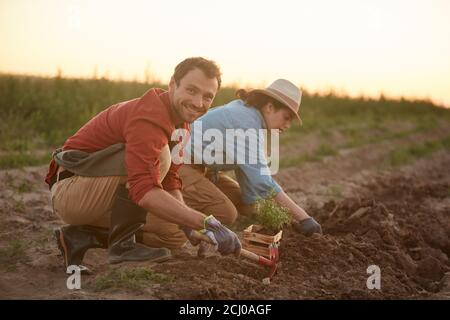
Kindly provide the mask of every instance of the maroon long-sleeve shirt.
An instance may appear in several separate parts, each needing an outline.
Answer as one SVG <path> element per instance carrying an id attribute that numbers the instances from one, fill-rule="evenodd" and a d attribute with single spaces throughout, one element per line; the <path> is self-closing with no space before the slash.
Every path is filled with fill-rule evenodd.
<path id="1" fill-rule="evenodd" d="M 112 105 L 97 115 L 88 122 L 63 144 L 63 150 L 79 150 L 89 152 L 94 152 L 120 142 L 125 143 L 125 163 L 128 174 L 128 181 L 130 188 L 130 196 L 134 202 L 138 203 L 145 194 L 154 187 L 158 187 L 168 191 L 177 189 L 181 189 L 181 181 L 177 173 L 179 166 L 172 163 L 164 180 L 160 184 L 160 169 L 159 158 L 162 148 L 170 142 L 171 135 L 177 124 L 182 124 L 177 126 L 189 130 L 189 124 L 182 122 L 171 107 L 168 92 L 162 89 L 150 89 L 142 97 Z M 58 165 L 52 160 L 45 180 L 48 184 L 57 171 Z"/>

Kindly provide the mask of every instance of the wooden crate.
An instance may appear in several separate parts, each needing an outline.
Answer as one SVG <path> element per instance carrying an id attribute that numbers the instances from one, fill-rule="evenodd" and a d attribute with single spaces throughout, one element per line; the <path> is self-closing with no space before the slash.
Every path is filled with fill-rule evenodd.
<path id="1" fill-rule="evenodd" d="M 282 231 L 280 231 L 276 234 L 272 236 L 259 233 L 257 232 L 263 228 L 263 227 L 259 225 L 251 225 L 243 231 L 243 239 L 242 244 L 244 249 L 248 250 L 256 254 L 261 255 L 265 257 L 270 258 L 270 250 L 269 246 L 272 244 L 278 244 L 281 239 L 282 235 Z"/>

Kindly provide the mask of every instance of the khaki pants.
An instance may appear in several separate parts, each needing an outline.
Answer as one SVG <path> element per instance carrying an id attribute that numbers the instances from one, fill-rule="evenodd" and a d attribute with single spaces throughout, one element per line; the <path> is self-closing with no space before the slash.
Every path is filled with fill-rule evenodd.
<path id="1" fill-rule="evenodd" d="M 110 222 L 111 210 L 114 200 L 115 193 L 119 183 L 126 183 L 126 177 L 117 176 L 97 177 L 91 177 L 73 176 L 53 184 L 51 191 L 51 195 L 54 212 L 66 223 L 73 225 L 90 225 L 108 228 L 110 227 Z M 147 213 L 147 221 L 143 229 L 143 241 L 147 246 L 154 247 L 179 248 L 185 244 L 187 240 L 183 232 L 179 229 L 178 225 L 168 222 L 158 217 L 151 213 Z M 166 146 L 160 156 L 161 181 L 168 172 L 171 163 L 170 152 L 168 146 Z"/>
<path id="2" fill-rule="evenodd" d="M 210 181 L 212 172 L 206 169 L 202 166 L 194 165 L 183 165 L 179 170 L 179 174 L 183 184 L 182 192 L 185 203 L 190 207 L 208 215 L 212 214 L 220 221 L 230 227 L 235 221 L 239 213 L 245 215 L 250 215 L 255 214 L 256 206 L 242 203 L 241 198 L 241 191 L 238 183 L 234 180 L 222 172 L 218 172 L 218 180 L 214 183 Z"/>

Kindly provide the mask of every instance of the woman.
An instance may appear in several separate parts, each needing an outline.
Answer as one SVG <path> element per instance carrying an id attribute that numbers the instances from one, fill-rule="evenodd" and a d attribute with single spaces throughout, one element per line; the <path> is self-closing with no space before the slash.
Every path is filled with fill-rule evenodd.
<path id="1" fill-rule="evenodd" d="M 186 149 L 187 157 L 191 159 L 193 164 L 184 164 L 178 172 L 183 183 L 182 193 L 185 203 L 196 210 L 212 214 L 224 224 L 231 225 L 236 219 L 238 214 L 250 215 L 254 213 L 258 199 L 272 197 L 280 205 L 288 209 L 291 215 L 294 229 L 308 237 L 314 233 L 322 233 L 321 226 L 290 198 L 274 180 L 271 175 L 263 172 L 270 172 L 267 163 L 265 152 L 255 151 L 250 141 L 257 141 L 258 146 L 265 145 L 263 135 L 258 134 L 260 129 L 274 129 L 282 132 L 290 127 L 292 121 L 296 118 L 301 122 L 298 112 L 301 99 L 301 91 L 292 83 L 284 79 L 278 79 L 265 89 L 249 91 L 241 90 L 237 92 L 238 99 L 227 104 L 213 109 L 192 124 L 190 140 Z M 223 139 L 221 146 L 212 151 L 212 137 L 215 133 L 215 139 Z M 240 142 L 234 138 L 244 133 L 248 136 L 244 143 Z M 237 182 L 223 172 L 234 170 Z M 241 129 L 231 140 L 230 129 Z"/>

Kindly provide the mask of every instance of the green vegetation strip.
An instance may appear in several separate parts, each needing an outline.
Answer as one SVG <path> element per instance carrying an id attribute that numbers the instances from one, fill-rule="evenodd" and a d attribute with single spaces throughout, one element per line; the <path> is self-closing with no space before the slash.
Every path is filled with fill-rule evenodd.
<path id="1" fill-rule="evenodd" d="M 5 169 L 18 168 L 28 166 L 33 166 L 42 165 L 50 162 L 51 157 L 51 153 L 46 154 L 38 156 L 34 155 L 29 152 L 25 153 L 15 153 L 0 155 L 0 169 Z"/>
<path id="2" fill-rule="evenodd" d="M 142 267 L 142 268 L 127 269 L 123 270 L 118 268 L 119 269 L 112 269 L 105 275 L 98 277 L 95 282 L 95 290 L 103 290 L 111 288 L 117 288 L 140 289 L 144 288 L 150 283 L 168 283 L 174 280 L 173 276 L 157 273 L 149 268 Z"/>
<path id="3" fill-rule="evenodd" d="M 337 150 L 331 146 L 327 145 L 321 145 L 317 150 L 311 153 L 306 154 L 294 157 L 285 157 L 280 160 L 280 168 L 286 168 L 296 166 L 298 167 L 308 162 L 316 162 L 320 161 L 325 157 L 329 156 L 333 156 L 337 154 Z"/>
<path id="4" fill-rule="evenodd" d="M 23 263 L 28 262 L 29 258 L 26 253 L 27 248 L 28 249 L 29 245 L 27 242 L 21 239 L 12 239 L 4 248 L 0 248 L 0 265 L 4 267 L 8 271 L 15 271 L 17 263 Z"/>
<path id="5" fill-rule="evenodd" d="M 425 157 L 441 149 L 450 150 L 450 136 L 439 140 L 433 141 L 429 141 L 424 143 L 411 145 L 406 147 L 399 148 L 390 152 L 387 158 L 387 164 L 394 167 L 404 165 L 412 162 L 417 159 Z"/>
<path id="6" fill-rule="evenodd" d="M 0 74 L 0 169 L 39 165 L 49 162 L 51 152 L 44 156 L 36 156 L 36 150 L 51 150 L 62 145 L 66 139 L 72 135 L 85 123 L 95 115 L 113 104 L 142 96 L 151 87 L 160 87 L 164 88 L 164 84 L 114 81 L 105 78 L 99 79 L 66 79 L 59 77 L 49 78 Z M 392 124 L 409 123 L 418 131 L 430 130 L 436 126 L 450 121 L 450 110 L 438 107 L 429 101 L 423 100 L 410 101 L 402 99 L 387 99 L 381 96 L 378 100 L 363 97 L 353 98 L 331 92 L 327 94 L 312 94 L 304 91 L 300 114 L 303 121 L 303 127 L 294 121 L 291 128 L 281 139 L 282 144 L 291 142 L 300 143 L 302 139 L 310 133 L 316 134 L 322 139 L 333 145 L 328 139 L 341 130 L 348 148 L 408 134 L 411 132 L 393 133 Z M 328 151 L 319 149 L 312 154 L 283 161 L 283 166 L 290 166 L 309 161 L 319 161 Z M 217 93 L 213 106 L 223 105 L 234 99 L 236 87 L 224 87 Z M 339 145 L 336 149 L 343 147 Z"/>

